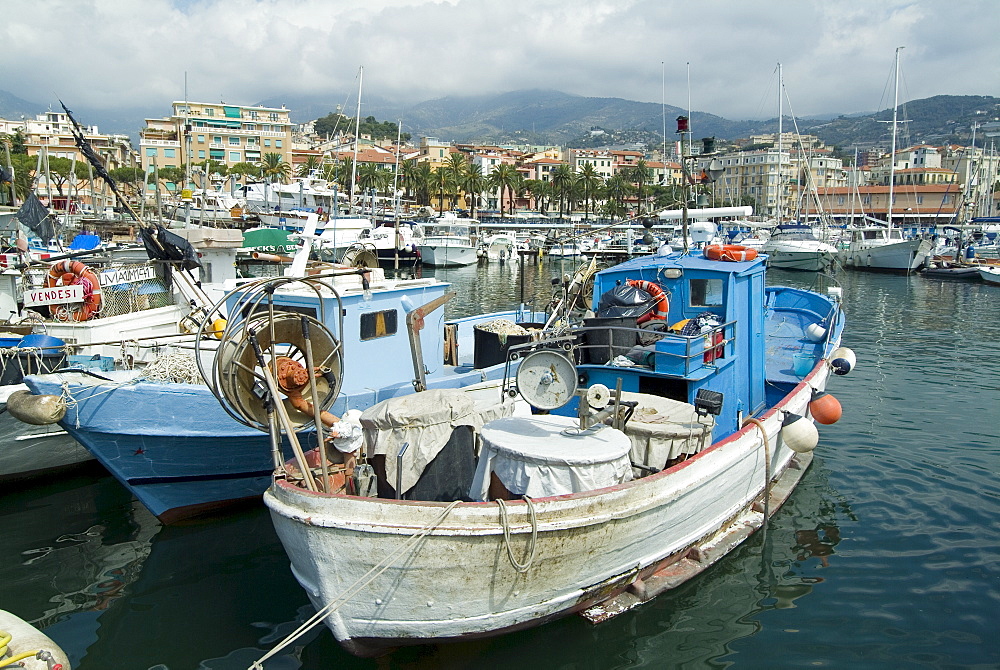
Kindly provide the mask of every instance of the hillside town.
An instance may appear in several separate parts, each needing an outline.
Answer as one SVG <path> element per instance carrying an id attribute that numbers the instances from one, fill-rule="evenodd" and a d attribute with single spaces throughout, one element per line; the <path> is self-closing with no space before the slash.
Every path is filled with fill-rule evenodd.
<path id="1" fill-rule="evenodd" d="M 677 119 L 680 130 L 656 146 L 575 149 L 555 146 L 457 144 L 431 136 L 401 143 L 398 136 L 376 137 L 360 132 L 361 120 L 344 117 L 332 133 L 317 133 L 317 121 L 295 125 L 287 108 L 176 101 L 166 117 L 146 119 L 136 149 L 127 135 L 102 134 L 95 125 L 85 128 L 86 138 L 128 194 L 149 211 L 163 212 L 215 193 L 229 195 L 231 217 L 216 217 L 216 223 L 246 228 L 258 221 L 236 192 L 252 183 L 288 184 L 299 178 L 321 179 L 340 194 L 331 201 L 340 212 L 424 214 L 456 210 L 482 220 L 511 217 L 622 220 L 681 206 L 686 199 L 701 206 L 753 206 L 756 217 L 842 224 L 871 218 L 886 220 L 890 192 L 895 223 L 924 230 L 995 214 L 998 159 L 991 140 L 972 146 L 901 146 L 891 155 L 888 147 L 865 147 L 846 160 L 815 136 L 783 132 L 728 141 L 697 137 L 697 129 L 687 129 L 687 118 Z M 53 210 L 112 214 L 115 203 L 99 180 L 95 181 L 75 142 L 66 112 L 50 111 L 32 119 L 0 120 L 0 137 L 5 138 L 2 163 L 13 176 L 14 193 L 0 188 L 0 204 L 13 205 L 33 189 Z M 983 124 L 980 137 L 988 139 L 1000 132 L 1000 123 Z M 278 208 L 295 208 L 294 190 L 285 190 Z"/>

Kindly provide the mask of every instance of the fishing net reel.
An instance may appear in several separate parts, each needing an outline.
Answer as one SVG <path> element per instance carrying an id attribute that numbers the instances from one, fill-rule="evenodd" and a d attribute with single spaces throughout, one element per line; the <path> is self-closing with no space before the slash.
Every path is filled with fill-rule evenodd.
<path id="1" fill-rule="evenodd" d="M 515 386 L 506 386 L 506 392 L 512 397 L 519 394 L 534 408 L 545 411 L 558 409 L 570 403 L 574 398 L 578 398 L 577 414 L 580 425 L 573 432 L 581 433 L 598 427 L 610 418 L 613 427 L 621 429 L 628 420 L 638 403 L 621 399 L 621 378 L 613 391 L 602 384 L 594 384 L 586 388 L 580 388 L 581 377 L 573 361 L 575 354 L 571 343 L 564 338 L 557 338 L 550 342 L 541 342 L 521 352 L 512 352 L 512 357 L 522 357 L 515 376 Z"/>
<path id="2" fill-rule="evenodd" d="M 234 305 L 239 314 L 230 314 L 214 352 L 204 352 L 212 341 L 199 338 L 197 359 L 202 375 L 225 410 L 239 423 L 267 432 L 271 425 L 272 395 L 277 395 L 289 420 L 286 429 L 299 430 L 313 425 L 318 412 L 327 411 L 338 396 L 342 384 L 343 356 L 342 343 L 324 323 L 321 296 L 325 288 L 337 293 L 322 280 L 278 278 L 257 283 L 231 293 L 213 308 L 209 316 L 220 316 L 226 303 Z M 274 302 L 276 289 L 290 284 L 302 284 L 288 288 L 316 294 L 319 319 Z"/>

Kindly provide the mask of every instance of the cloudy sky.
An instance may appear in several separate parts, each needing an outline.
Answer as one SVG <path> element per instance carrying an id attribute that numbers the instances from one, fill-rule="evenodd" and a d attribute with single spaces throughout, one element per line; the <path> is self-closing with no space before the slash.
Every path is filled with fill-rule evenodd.
<path id="1" fill-rule="evenodd" d="M 994 0 L 289 0 L 4 0 L 0 5 L 0 38 L 4 51 L 0 88 L 35 104 L 55 104 L 57 96 L 81 108 L 168 107 L 171 101 L 184 99 L 186 72 L 188 99 L 248 104 L 284 95 L 323 94 L 337 97 L 356 88 L 358 68 L 363 65 L 365 93 L 408 104 L 438 97 L 541 88 L 588 96 L 615 97 L 687 107 L 689 93 L 692 108 L 736 119 L 773 117 L 776 111 L 775 64 L 782 62 L 786 93 L 795 115 L 870 111 L 891 106 L 894 49 L 902 45 L 900 102 L 942 94 L 1000 95 L 1000 2 Z"/>

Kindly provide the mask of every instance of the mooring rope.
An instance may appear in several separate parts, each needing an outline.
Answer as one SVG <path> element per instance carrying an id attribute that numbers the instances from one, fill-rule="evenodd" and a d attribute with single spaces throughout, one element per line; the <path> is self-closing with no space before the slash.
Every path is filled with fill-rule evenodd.
<path id="1" fill-rule="evenodd" d="M 78 404 L 76 400 L 72 395 L 67 381 L 63 381 L 61 384 L 60 400 L 65 407 L 68 413 L 71 408 L 74 409 L 75 418 L 75 428 L 80 429 L 80 423 L 79 412 L 75 411 L 77 404 Z"/>
<path id="2" fill-rule="evenodd" d="M 508 519 L 506 501 L 500 498 L 496 499 L 500 514 L 500 521 L 503 531 L 504 542 L 509 560 L 513 568 L 520 573 L 524 573 L 529 570 L 535 558 L 537 534 L 537 519 L 533 501 L 525 495 L 524 500 L 527 506 L 531 522 L 531 536 L 526 561 L 522 563 L 518 562 L 514 557 L 510 539 L 510 527 Z"/>
<path id="3" fill-rule="evenodd" d="M 420 529 L 406 540 L 401 546 L 357 579 L 344 591 L 316 613 L 250 666 L 250 670 L 263 670 L 263 663 L 299 638 L 318 624 L 327 616 L 343 605 L 354 595 L 373 581 L 390 567 L 399 558 L 413 547 L 424 537 L 441 524 L 452 510 L 462 501 L 456 501 L 451 502 L 436 520 Z"/>
<path id="4" fill-rule="evenodd" d="M 764 517 L 762 527 L 766 534 L 766 527 L 769 515 L 769 505 L 771 482 L 771 461 L 769 439 L 765 428 L 762 422 L 758 419 L 751 417 L 744 420 L 744 425 L 749 423 L 755 425 L 761 432 L 763 439 L 763 444 L 765 452 L 765 473 L 766 479 L 764 489 L 763 513 Z"/>

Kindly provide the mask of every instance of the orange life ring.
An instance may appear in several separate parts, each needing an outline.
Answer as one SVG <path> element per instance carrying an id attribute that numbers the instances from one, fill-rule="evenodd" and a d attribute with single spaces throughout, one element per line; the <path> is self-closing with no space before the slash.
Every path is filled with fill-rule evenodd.
<path id="1" fill-rule="evenodd" d="M 648 293 L 653 297 L 657 299 L 656 307 L 654 311 L 637 319 L 637 323 L 643 323 L 650 320 L 666 320 L 669 312 L 669 302 L 668 297 L 664 291 L 656 284 L 650 281 L 629 279 L 625 284 L 644 291 Z"/>
<path id="2" fill-rule="evenodd" d="M 102 299 L 100 285 L 97 274 L 89 267 L 80 261 L 70 260 L 66 260 L 55 263 L 50 267 L 46 280 L 46 287 L 51 288 L 61 285 L 84 285 L 84 301 L 81 307 L 73 308 L 65 304 L 51 305 L 50 310 L 53 317 L 65 321 L 86 321 L 99 311 Z M 73 275 L 73 280 L 65 281 L 65 275 Z"/>
<path id="3" fill-rule="evenodd" d="M 758 255 L 758 251 L 754 248 L 740 245 L 707 245 L 703 251 L 704 257 L 710 260 L 723 261 L 750 261 L 756 259 Z"/>

